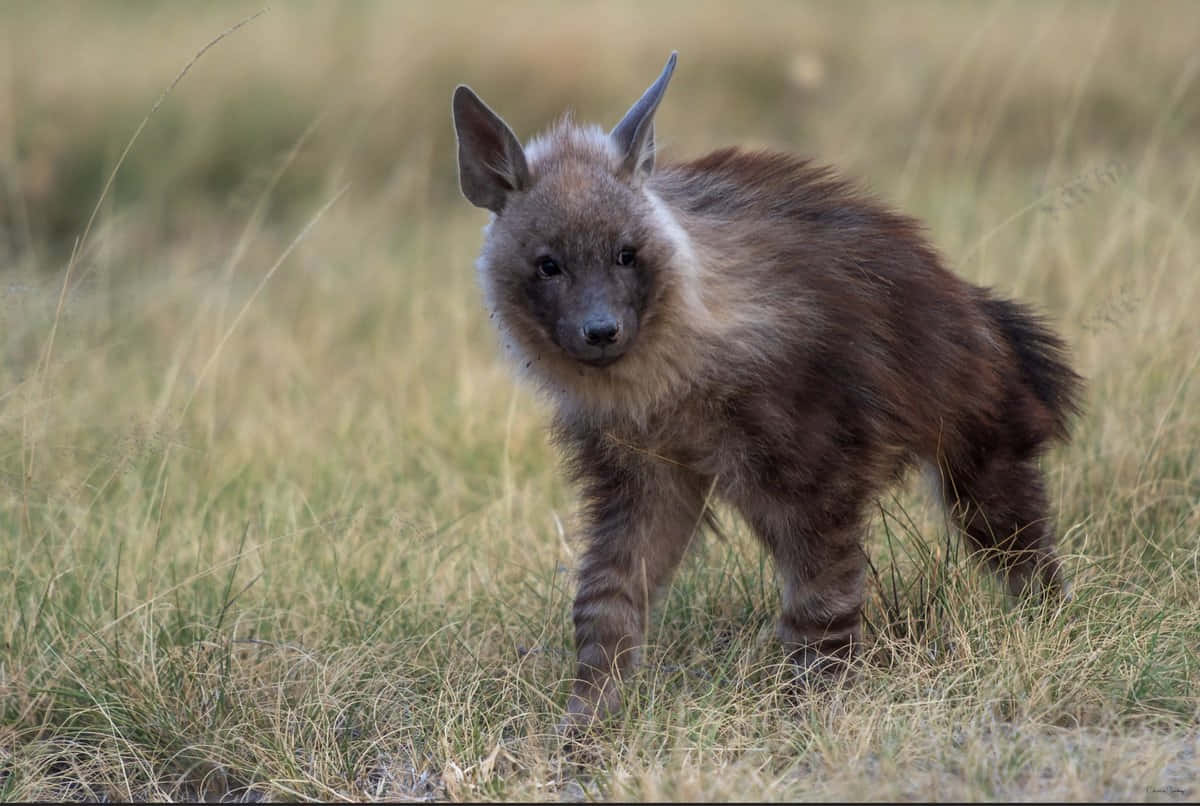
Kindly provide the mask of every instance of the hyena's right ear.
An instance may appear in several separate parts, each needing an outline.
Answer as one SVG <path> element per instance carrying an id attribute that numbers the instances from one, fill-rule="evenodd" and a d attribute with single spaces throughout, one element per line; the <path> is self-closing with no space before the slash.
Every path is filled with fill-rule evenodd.
<path id="1" fill-rule="evenodd" d="M 678 54 L 672 51 L 660 76 L 646 91 L 611 132 L 610 137 L 621 157 L 620 175 L 637 186 L 652 172 L 654 164 L 654 115 L 674 71 Z"/>
<path id="2" fill-rule="evenodd" d="M 523 149 L 512 130 L 467 86 L 459 85 L 453 94 L 452 109 L 457 138 L 460 187 L 465 197 L 474 204 L 500 214 L 509 193 L 526 189 L 531 181 Z"/>

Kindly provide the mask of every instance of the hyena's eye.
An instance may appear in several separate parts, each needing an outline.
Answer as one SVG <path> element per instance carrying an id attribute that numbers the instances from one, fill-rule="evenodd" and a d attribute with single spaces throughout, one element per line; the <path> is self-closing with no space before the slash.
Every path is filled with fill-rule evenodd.
<path id="1" fill-rule="evenodd" d="M 618 265 L 628 267 L 636 265 L 636 250 L 632 247 L 624 247 L 618 252 L 617 259 Z"/>
<path id="2" fill-rule="evenodd" d="M 552 258 L 548 256 L 541 256 L 536 261 L 536 265 L 538 276 L 545 279 L 560 275 L 562 271 L 558 263 Z"/>

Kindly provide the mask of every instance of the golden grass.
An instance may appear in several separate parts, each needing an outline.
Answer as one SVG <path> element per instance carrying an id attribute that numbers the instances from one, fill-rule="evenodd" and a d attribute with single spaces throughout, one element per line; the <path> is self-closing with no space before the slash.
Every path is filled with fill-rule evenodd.
<path id="1" fill-rule="evenodd" d="M 734 8 L 725 4 L 293 5 L 274 7 L 206 52 L 154 112 L 124 161 L 67 276 L 71 252 L 137 124 L 196 52 L 258 5 L 5 5 L 0 12 L 0 542 L 0 798 L 164 798 L 234 795 L 277 798 L 1012 799 L 1195 799 L 1200 711 L 1200 389 L 1200 214 L 1200 71 L 1189 4 L 798 5 L 767 2 Z M 551 736 L 571 676 L 572 498 L 544 436 L 545 410 L 502 366 L 471 270 L 484 216 L 458 198 L 448 100 L 454 83 L 469 82 L 526 137 L 572 105 L 582 117 L 612 124 L 675 47 L 682 57 L 657 127 L 669 156 L 735 143 L 788 148 L 833 163 L 928 224 L 931 236 L 962 275 L 1039 304 L 1057 321 L 1090 385 L 1074 442 L 1046 459 L 1078 598 L 1048 612 L 1012 605 L 963 557 L 917 484 L 880 503 L 869 548 L 879 575 L 867 608 L 872 644 L 856 686 L 819 697 L 788 698 L 772 633 L 775 598 L 769 563 L 728 512 L 729 541 L 701 545 L 657 613 L 646 664 L 589 772 L 564 767 Z"/>

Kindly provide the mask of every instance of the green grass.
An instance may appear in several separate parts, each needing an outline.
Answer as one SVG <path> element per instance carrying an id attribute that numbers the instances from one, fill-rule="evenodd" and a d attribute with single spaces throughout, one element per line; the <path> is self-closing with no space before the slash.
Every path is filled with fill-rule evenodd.
<path id="1" fill-rule="evenodd" d="M 724 5 L 529 5 L 519 14 L 478 3 L 448 9 L 385 4 L 277 6 L 211 47 L 155 110 L 102 199 L 102 189 L 139 124 L 200 47 L 259 8 L 243 3 L 4 6 L 0 14 L 0 409 L 0 799 L 350 798 L 553 799 L 1194 799 L 1200 789 L 1200 388 L 1200 206 L 1200 68 L 1188 4 L 826 6 L 765 3 L 736 13 Z M 455 83 L 470 82 L 525 138 L 573 105 L 581 118 L 613 123 L 677 47 L 682 60 L 658 120 L 668 158 L 734 143 L 785 148 L 830 162 L 928 225 L 930 236 L 961 275 L 1038 304 L 1059 324 L 1090 387 L 1074 440 L 1045 459 L 1076 598 L 1043 608 L 1014 604 L 962 552 L 918 479 L 879 502 L 868 545 L 873 565 L 867 651 L 854 686 L 817 695 L 792 694 L 773 631 L 777 601 L 771 565 L 733 512 L 720 512 L 729 539 L 702 541 L 655 613 L 644 665 L 586 772 L 565 765 L 553 736 L 574 667 L 569 614 L 577 550 L 572 497 L 544 431 L 548 412 L 503 366 L 471 269 L 485 217 L 458 197 L 448 100 Z M 70 258 L 99 200 L 95 224 Z"/>

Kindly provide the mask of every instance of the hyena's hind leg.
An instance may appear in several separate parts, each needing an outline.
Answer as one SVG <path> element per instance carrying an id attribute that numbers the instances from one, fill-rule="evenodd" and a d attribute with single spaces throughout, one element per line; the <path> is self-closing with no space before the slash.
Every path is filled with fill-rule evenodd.
<path id="1" fill-rule="evenodd" d="M 969 543 L 1004 580 L 1011 594 L 1043 596 L 1049 593 L 1066 595 L 1067 587 L 1056 549 L 1056 538 L 1051 519 L 1043 475 L 1034 458 L 1013 456 L 997 451 L 981 460 L 956 466 L 941 465 L 941 486 L 945 504 L 962 529 Z"/>

